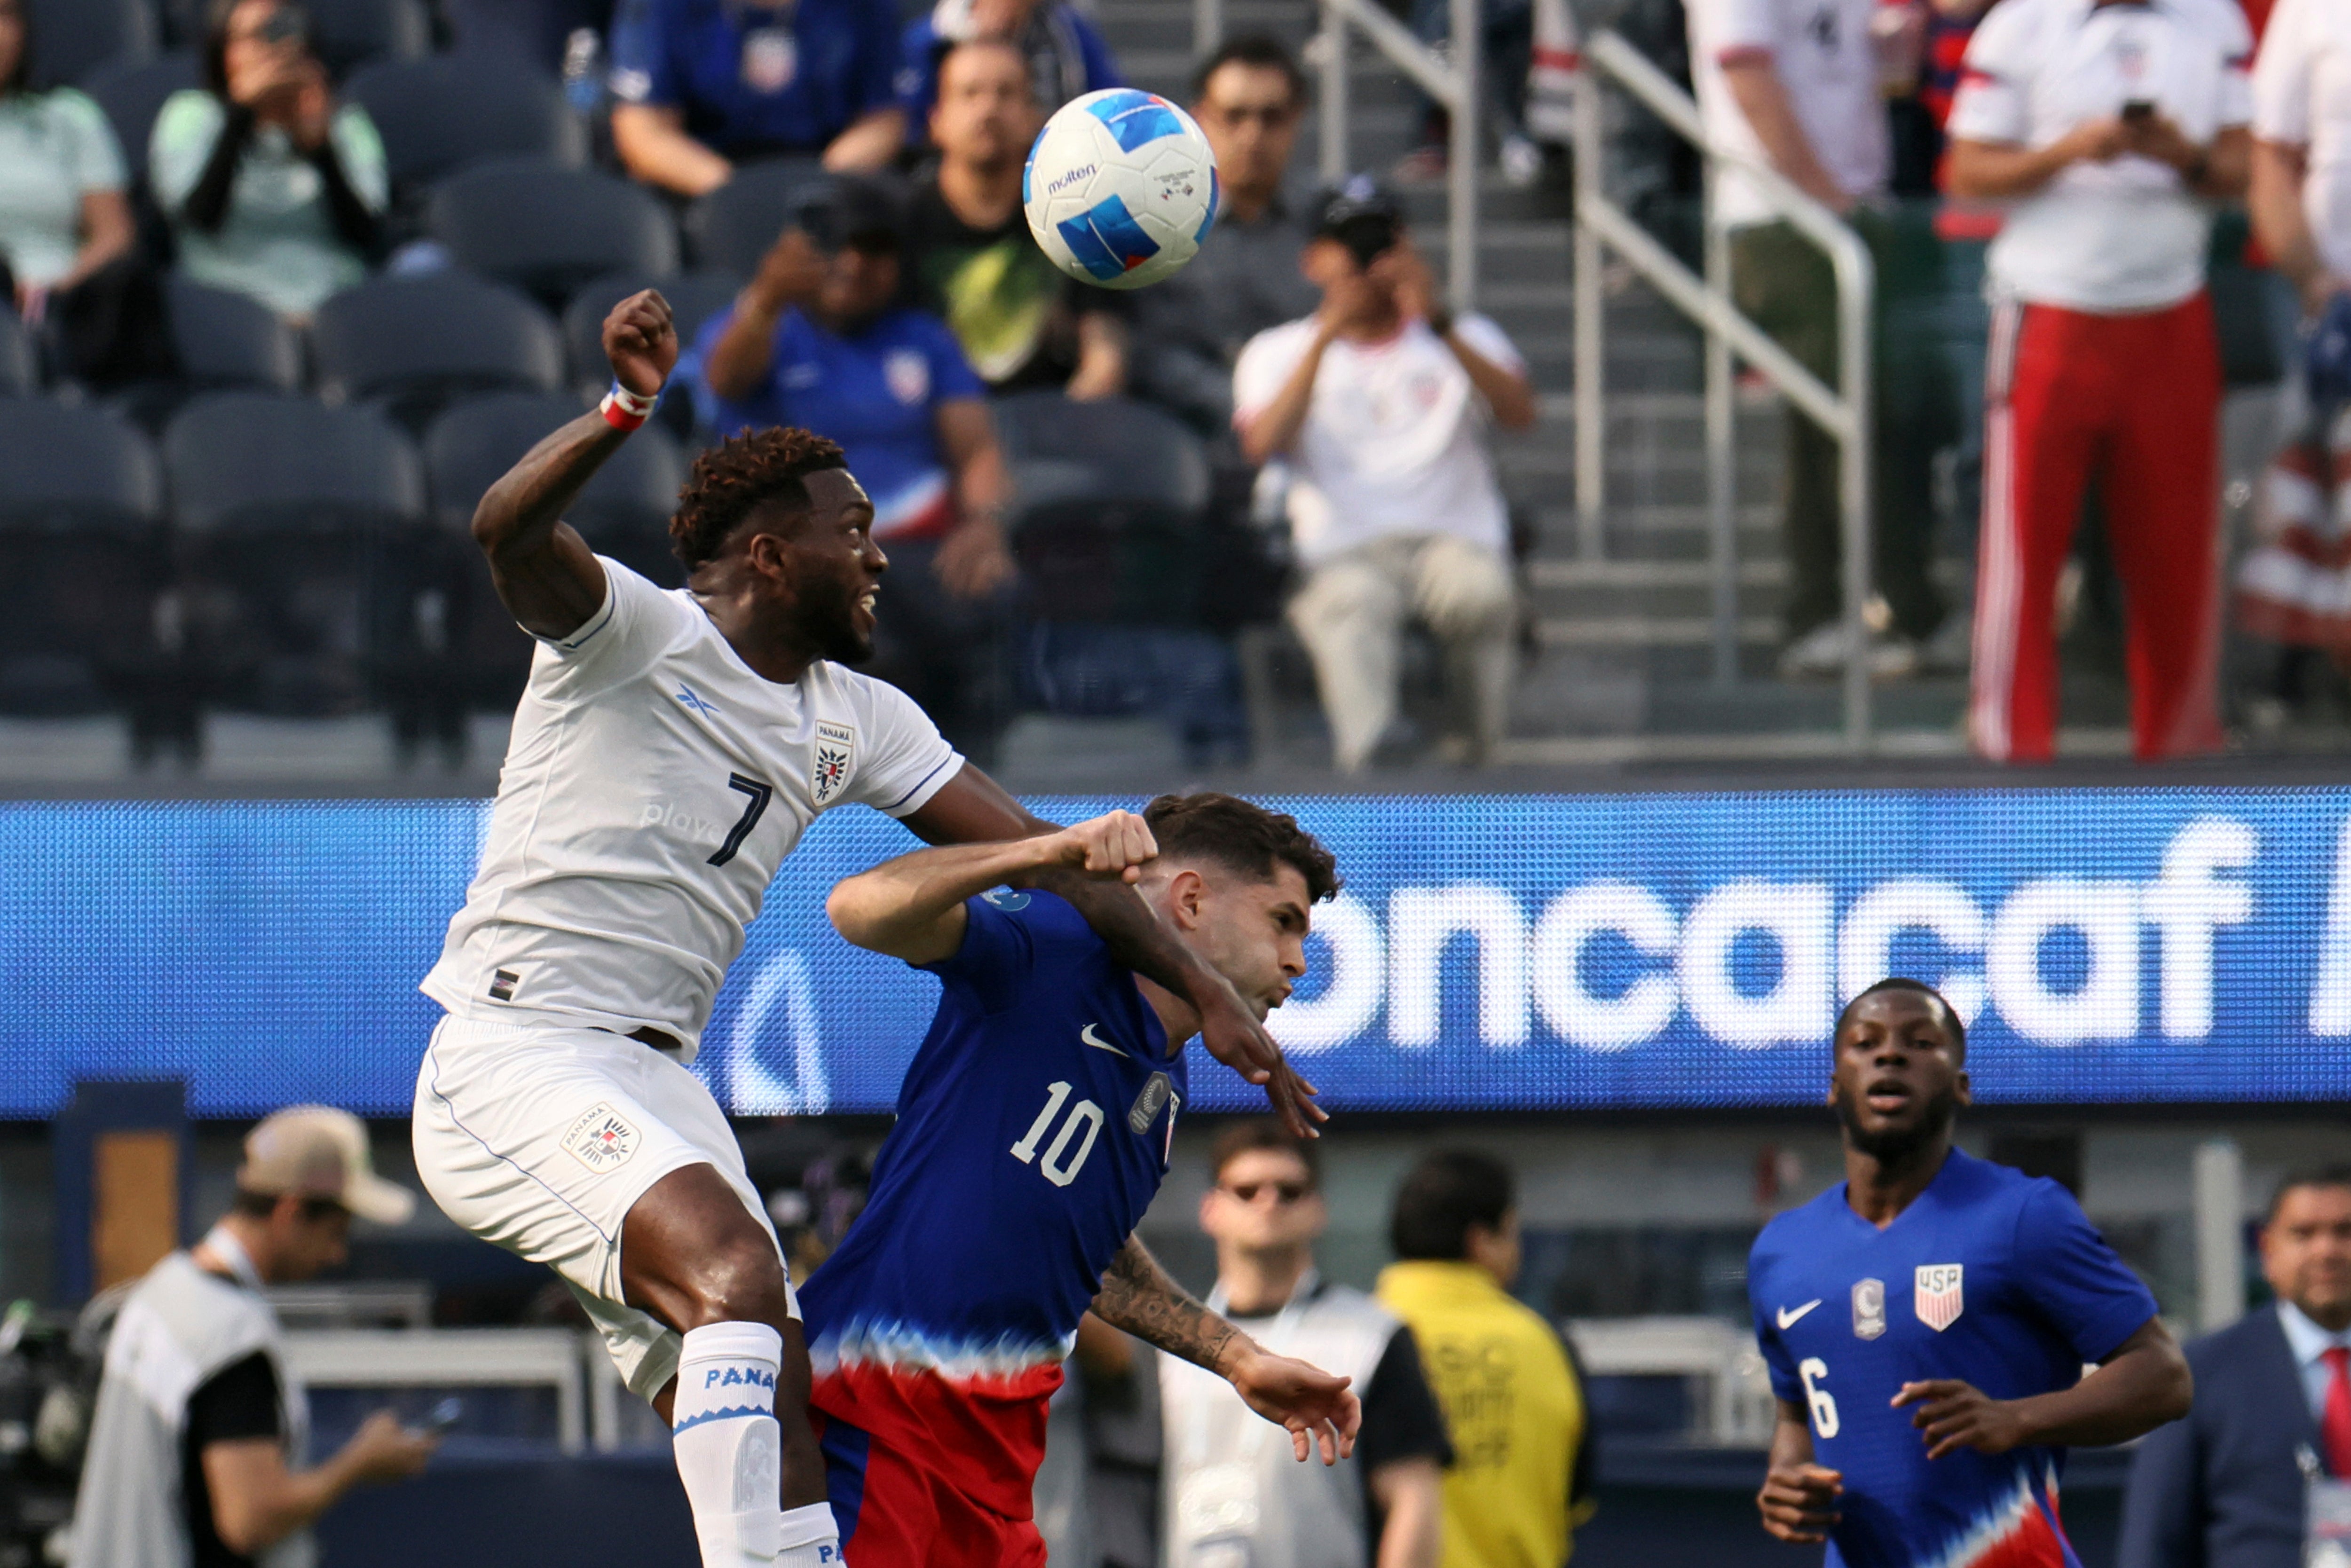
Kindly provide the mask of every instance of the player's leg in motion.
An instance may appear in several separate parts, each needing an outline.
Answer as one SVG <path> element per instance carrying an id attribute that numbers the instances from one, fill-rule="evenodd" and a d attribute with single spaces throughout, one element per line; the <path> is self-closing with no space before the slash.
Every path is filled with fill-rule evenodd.
<path id="1" fill-rule="evenodd" d="M 711 1166 L 696 1164 L 669 1173 L 631 1207 L 622 1232 L 621 1265 L 625 1301 L 683 1335 L 678 1375 L 653 1401 L 673 1427 L 675 1460 L 693 1515 L 705 1568 L 745 1568 L 774 1563 L 809 1567 L 839 1562 L 836 1527 L 825 1496 L 824 1465 L 807 1417 L 810 1369 L 800 1323 L 793 1315 L 789 1283 L 772 1238 L 746 1209 L 742 1198 Z"/>

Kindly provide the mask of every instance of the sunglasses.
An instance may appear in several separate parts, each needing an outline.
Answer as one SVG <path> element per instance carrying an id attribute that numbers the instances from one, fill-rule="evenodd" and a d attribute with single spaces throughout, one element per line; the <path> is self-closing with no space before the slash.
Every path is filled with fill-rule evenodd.
<path id="1" fill-rule="evenodd" d="M 1224 1186 L 1223 1190 L 1238 1201 L 1245 1205 L 1253 1203 L 1260 1193 L 1270 1189 L 1280 1205 L 1287 1206 L 1301 1201 L 1311 1190 L 1304 1185 L 1293 1182 L 1251 1182 Z"/>

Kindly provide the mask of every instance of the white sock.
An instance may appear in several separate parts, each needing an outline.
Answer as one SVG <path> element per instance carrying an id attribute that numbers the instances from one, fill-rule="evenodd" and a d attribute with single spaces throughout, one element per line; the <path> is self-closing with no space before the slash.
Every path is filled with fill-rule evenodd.
<path id="1" fill-rule="evenodd" d="M 773 1412 L 781 1350 L 780 1333 L 765 1323 L 736 1322 L 708 1325 L 684 1333 L 673 1408 L 674 1454 L 695 1525 L 704 1568 L 768 1568 L 780 1548 L 780 1430 Z"/>
<path id="2" fill-rule="evenodd" d="M 840 1547 L 837 1523 L 829 1503 L 817 1503 L 782 1511 L 779 1517 L 781 1548 L 775 1561 L 778 1568 L 837 1568 L 844 1560 Z"/>

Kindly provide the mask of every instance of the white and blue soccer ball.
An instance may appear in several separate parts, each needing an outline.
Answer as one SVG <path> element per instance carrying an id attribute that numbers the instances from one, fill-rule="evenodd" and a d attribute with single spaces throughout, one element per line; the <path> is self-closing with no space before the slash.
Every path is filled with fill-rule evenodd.
<path id="1" fill-rule="evenodd" d="M 1053 114 L 1034 142 L 1023 174 L 1023 202 L 1029 226 L 1042 252 L 1061 270 L 1085 283 L 1121 289 L 1144 287 L 1170 276 L 1192 257 L 1215 220 L 1220 196 L 1213 154 L 1200 129 L 1184 110 L 1164 98 L 1131 88 L 1086 93 Z"/>

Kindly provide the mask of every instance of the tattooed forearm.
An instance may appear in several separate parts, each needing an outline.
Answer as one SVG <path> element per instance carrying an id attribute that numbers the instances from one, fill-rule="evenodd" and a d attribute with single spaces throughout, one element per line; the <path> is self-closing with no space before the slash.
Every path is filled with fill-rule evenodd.
<path id="1" fill-rule="evenodd" d="M 1137 1238 L 1131 1237 L 1104 1274 L 1092 1310 L 1101 1319 L 1185 1360 L 1214 1372 L 1240 1333 L 1233 1325 L 1193 1299 L 1167 1277 Z"/>

